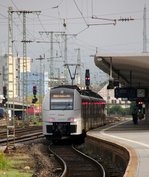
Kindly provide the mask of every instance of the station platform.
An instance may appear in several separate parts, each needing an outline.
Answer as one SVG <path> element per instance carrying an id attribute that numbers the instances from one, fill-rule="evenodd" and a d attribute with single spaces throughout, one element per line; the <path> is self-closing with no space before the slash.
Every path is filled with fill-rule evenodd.
<path id="1" fill-rule="evenodd" d="M 99 128 L 92 130 L 88 132 L 88 135 L 91 136 L 113 142 L 113 143 L 117 143 L 125 147 L 125 145 L 134 149 L 136 153 L 135 153 L 137 157 L 136 156 L 136 161 L 135 172 L 133 176 L 131 177 L 149 177 L 149 121 L 143 120 L 139 121 L 137 125 L 134 125 L 131 119 L 126 119 L 126 120 L 111 124 L 110 126 L 107 126 L 103 128 Z M 131 156 L 130 159 L 131 161 Z"/>

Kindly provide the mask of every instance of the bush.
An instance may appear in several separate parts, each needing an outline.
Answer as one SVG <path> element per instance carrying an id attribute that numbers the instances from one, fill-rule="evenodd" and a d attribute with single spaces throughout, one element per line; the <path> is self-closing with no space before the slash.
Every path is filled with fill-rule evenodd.
<path id="1" fill-rule="evenodd" d="M 123 108 L 119 105 L 115 105 L 111 106 L 108 110 L 108 114 L 121 115 L 123 116 L 131 114 L 130 112 L 130 108 Z"/>
<path id="2" fill-rule="evenodd" d="M 8 160 L 6 158 L 4 153 L 2 152 L 0 152 L 0 169 L 3 170 L 1 169 L 6 169 L 8 166 Z"/>

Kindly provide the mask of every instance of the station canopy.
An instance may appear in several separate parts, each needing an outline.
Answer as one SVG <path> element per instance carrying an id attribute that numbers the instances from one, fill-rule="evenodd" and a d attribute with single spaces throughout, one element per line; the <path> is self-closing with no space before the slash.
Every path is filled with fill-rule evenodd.
<path id="1" fill-rule="evenodd" d="M 109 75 L 111 70 L 113 80 L 118 80 L 123 86 L 128 87 L 134 87 L 149 88 L 149 53 L 131 54 L 107 54 L 97 53 L 95 56 L 94 61 L 96 66 Z"/>

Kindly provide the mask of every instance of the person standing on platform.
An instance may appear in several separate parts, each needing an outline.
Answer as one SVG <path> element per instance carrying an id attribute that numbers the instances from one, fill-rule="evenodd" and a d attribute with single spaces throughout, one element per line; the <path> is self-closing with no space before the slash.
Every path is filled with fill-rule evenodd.
<path id="1" fill-rule="evenodd" d="M 136 107 L 135 107 L 132 112 L 133 123 L 136 124 L 138 124 L 138 112 Z"/>

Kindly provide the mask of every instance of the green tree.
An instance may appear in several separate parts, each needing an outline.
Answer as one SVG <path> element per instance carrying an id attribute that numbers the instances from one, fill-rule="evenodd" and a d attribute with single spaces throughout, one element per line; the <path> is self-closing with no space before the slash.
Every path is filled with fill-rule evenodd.
<path id="1" fill-rule="evenodd" d="M 121 115 L 122 115 L 122 116 L 131 114 L 130 109 L 131 108 L 123 108 L 119 105 L 115 105 L 111 106 L 108 110 L 108 114 Z"/>

